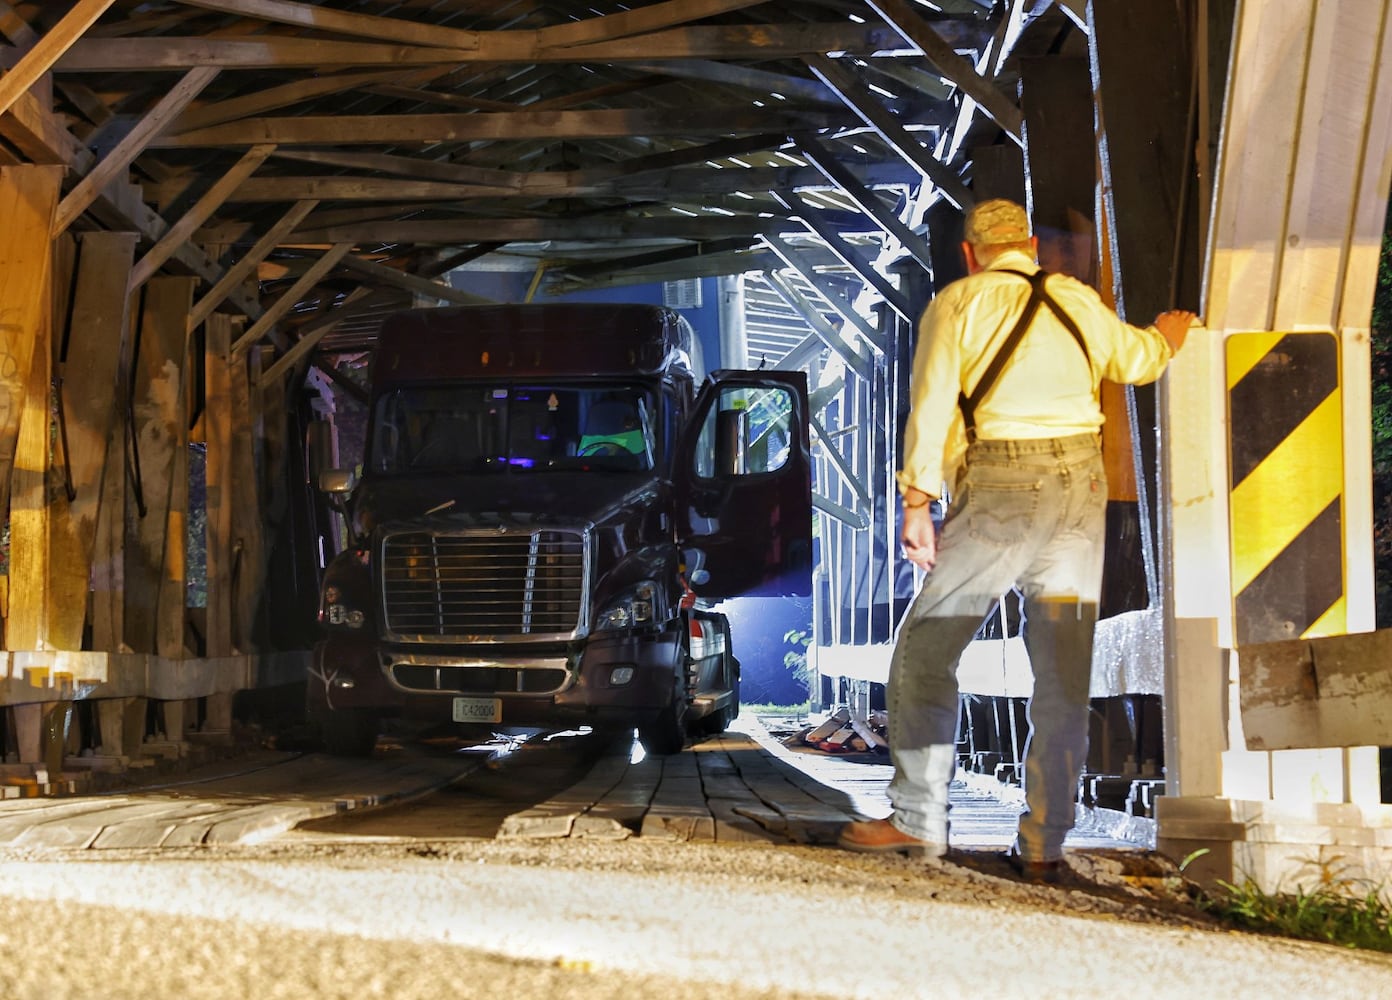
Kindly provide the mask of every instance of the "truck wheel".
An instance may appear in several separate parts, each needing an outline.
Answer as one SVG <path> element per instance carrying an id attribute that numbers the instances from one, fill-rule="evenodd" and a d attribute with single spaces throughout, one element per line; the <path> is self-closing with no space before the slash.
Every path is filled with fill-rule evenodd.
<path id="1" fill-rule="evenodd" d="M 376 745 L 378 724 L 375 716 L 360 709 L 342 709 L 335 711 L 325 711 L 319 718 L 320 737 L 326 751 L 334 756 L 353 757 L 367 757 L 371 755 Z"/>
<path id="2" fill-rule="evenodd" d="M 655 756 L 666 756 L 678 753 L 684 748 L 687 739 L 686 720 L 686 706 L 684 702 L 674 702 L 661 710 L 654 721 L 638 728 L 639 739 L 646 752 Z"/>

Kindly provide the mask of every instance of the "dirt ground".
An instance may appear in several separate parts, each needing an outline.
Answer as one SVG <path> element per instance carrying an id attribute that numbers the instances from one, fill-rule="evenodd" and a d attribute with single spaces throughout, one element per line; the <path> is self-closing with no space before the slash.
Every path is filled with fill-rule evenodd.
<path id="1" fill-rule="evenodd" d="M 122 998 L 493 997 L 600 998 L 1055 997 L 1122 992 L 1147 997 L 1392 997 L 1392 958 L 1225 930 L 1174 898 L 1175 874 L 1138 853 L 1075 852 L 1075 875 L 1063 886 L 1030 886 L 1011 879 L 998 854 L 982 851 L 937 864 L 850 854 L 828 847 L 648 843 L 629 841 L 359 838 L 296 832 L 269 844 L 238 848 L 0 855 L 0 996 L 19 1000 Z"/>

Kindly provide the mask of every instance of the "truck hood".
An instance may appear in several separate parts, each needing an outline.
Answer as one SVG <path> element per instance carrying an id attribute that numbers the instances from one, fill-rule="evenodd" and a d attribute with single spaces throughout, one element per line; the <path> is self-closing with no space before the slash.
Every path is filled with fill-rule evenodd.
<path id="1" fill-rule="evenodd" d="M 355 518 L 364 528 L 378 528 L 392 523 L 456 527 L 490 527 L 502 524 L 537 526 L 578 526 L 590 523 L 598 527 L 635 520 L 635 515 L 660 507 L 671 494 L 668 486 L 649 474 L 589 473 L 582 475 L 551 474 L 400 478 L 363 481 L 352 500 Z"/>

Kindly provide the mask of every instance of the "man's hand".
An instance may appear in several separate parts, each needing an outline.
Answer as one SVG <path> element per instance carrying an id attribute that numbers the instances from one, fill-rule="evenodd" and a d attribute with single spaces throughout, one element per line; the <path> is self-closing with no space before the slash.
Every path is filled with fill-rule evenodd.
<path id="1" fill-rule="evenodd" d="M 1183 345 L 1190 327 L 1197 318 L 1194 312 L 1183 310 L 1171 310 L 1158 315 L 1154 323 L 1171 348 L 1172 353 L 1177 353 Z"/>
<path id="2" fill-rule="evenodd" d="M 901 540 L 905 555 L 913 564 L 926 571 L 931 571 L 935 565 L 937 553 L 936 533 L 931 514 L 932 502 L 920 506 L 904 508 L 903 513 Z"/>

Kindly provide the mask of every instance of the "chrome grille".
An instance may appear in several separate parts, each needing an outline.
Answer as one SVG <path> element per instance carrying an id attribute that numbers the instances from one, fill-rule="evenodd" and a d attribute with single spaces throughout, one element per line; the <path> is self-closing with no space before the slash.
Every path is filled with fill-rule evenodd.
<path id="1" fill-rule="evenodd" d="M 432 666 L 409 664 L 395 664 L 390 668 L 392 679 L 402 688 L 415 691 L 438 691 L 467 694 L 527 694 L 552 693 L 561 689 L 569 676 L 564 666 L 526 669 L 503 667 L 455 666 Z"/>
<path id="2" fill-rule="evenodd" d="M 534 531 L 439 534 L 421 531 L 389 534 L 383 539 L 381 567 L 385 618 L 389 634 L 402 640 L 495 641 L 523 638 L 540 641 L 570 638 L 581 626 L 586 596 L 586 537 L 582 532 L 550 529 Z"/>

